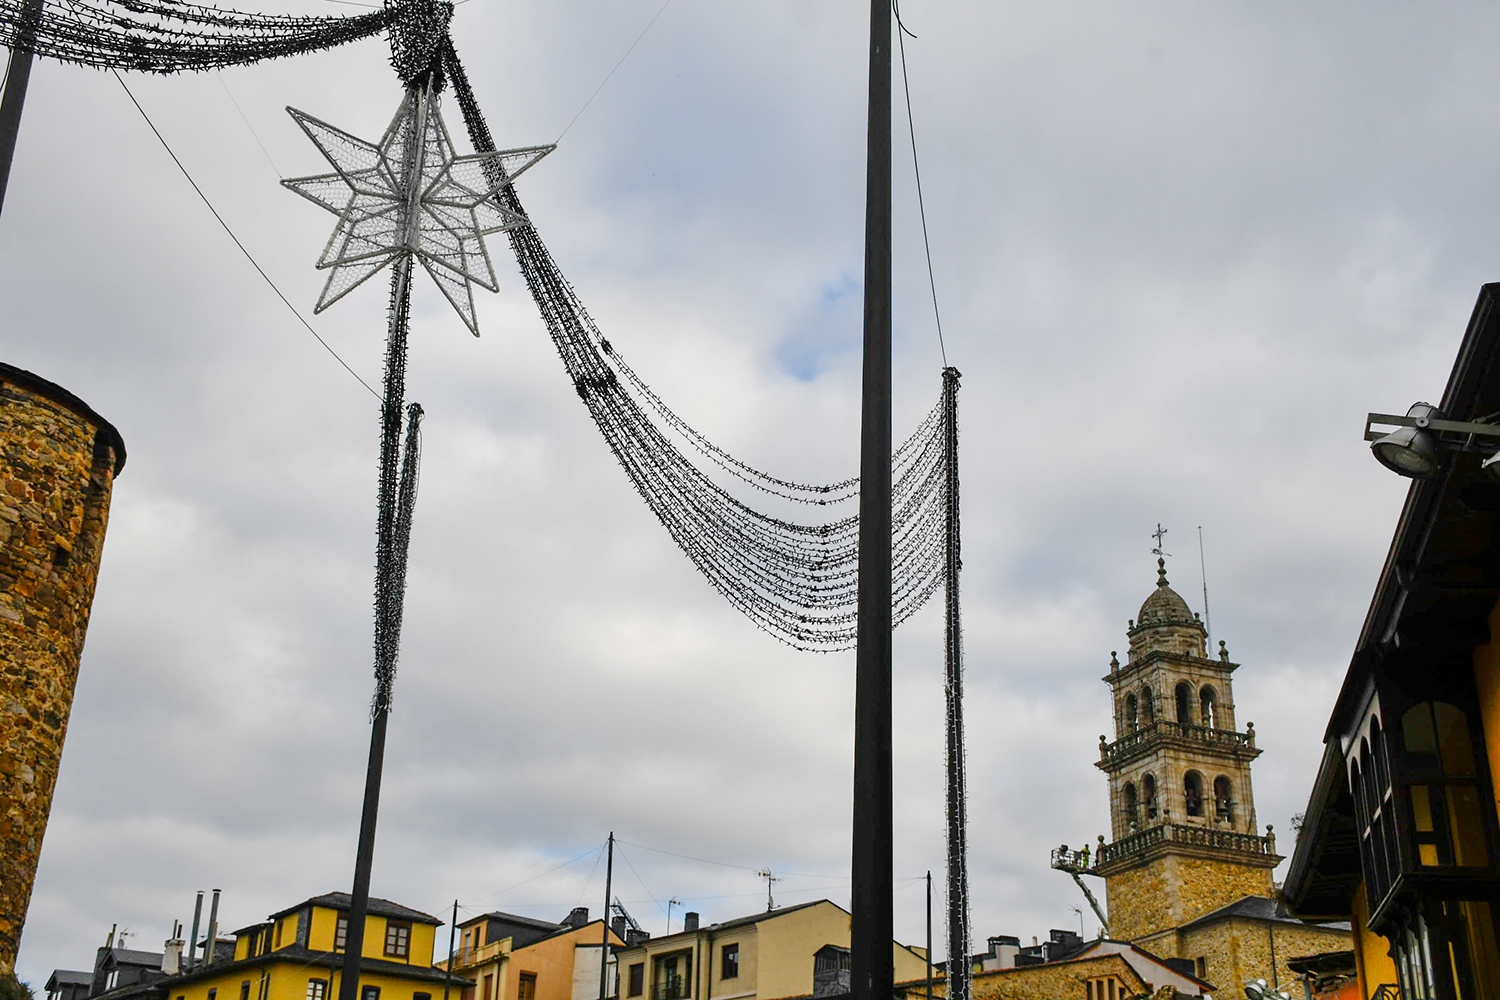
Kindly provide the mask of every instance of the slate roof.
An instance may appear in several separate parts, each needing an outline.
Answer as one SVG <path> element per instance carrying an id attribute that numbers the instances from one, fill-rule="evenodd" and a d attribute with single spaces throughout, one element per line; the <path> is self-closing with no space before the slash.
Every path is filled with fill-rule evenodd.
<path id="1" fill-rule="evenodd" d="M 1283 905 L 1268 897 L 1248 895 L 1210 912 L 1182 926 L 1178 930 L 1183 931 L 1234 918 L 1286 923 L 1301 926 L 1325 926 L 1331 929 L 1350 929 L 1347 923 L 1312 925 L 1288 915 Z"/>
<path id="2" fill-rule="evenodd" d="M 148 966 L 160 968 L 164 953 L 150 952 L 116 947 L 108 950 L 107 955 L 117 964 L 124 964 L 138 966 Z"/>
<path id="3" fill-rule="evenodd" d="M 199 978 L 221 976 L 232 968 L 254 968 L 279 963 L 293 963 L 301 967 L 341 967 L 344 957 L 342 952 L 327 952 L 311 950 L 301 945 L 293 944 L 271 952 L 223 964 L 217 962 L 210 966 L 203 966 L 158 982 L 170 984 L 189 982 Z M 360 964 L 363 972 L 374 973 L 412 980 L 439 983 L 450 981 L 456 986 L 472 986 L 474 982 L 458 975 L 449 976 L 444 970 L 436 967 L 416 965 L 382 959 L 363 957 Z"/>
<path id="4" fill-rule="evenodd" d="M 56 969 L 51 975 L 46 988 L 50 991 L 62 986 L 73 985 L 92 985 L 93 973 L 89 971 L 83 971 Z"/>
<path id="5" fill-rule="evenodd" d="M 440 926 L 444 922 L 433 916 L 381 898 L 370 897 L 368 901 L 367 914 Z M 346 892 L 333 892 L 317 896 L 272 914 L 268 919 L 273 921 L 301 910 L 309 906 L 317 906 L 344 911 L 350 910 L 351 896 Z"/>

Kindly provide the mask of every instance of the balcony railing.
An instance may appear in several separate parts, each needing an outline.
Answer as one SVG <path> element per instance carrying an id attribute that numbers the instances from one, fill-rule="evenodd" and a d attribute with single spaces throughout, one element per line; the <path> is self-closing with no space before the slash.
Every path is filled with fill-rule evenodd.
<path id="1" fill-rule="evenodd" d="M 1096 863 L 1105 864 L 1143 852 L 1154 846 L 1167 843 L 1185 844 L 1256 855 L 1272 855 L 1275 851 L 1275 838 L 1181 824 L 1165 823 L 1126 836 L 1113 843 L 1104 845 Z"/>
<path id="2" fill-rule="evenodd" d="M 656 984 L 653 989 L 653 1000 L 687 1000 L 690 995 L 690 987 L 688 982 L 680 977 L 675 977 Z"/>
<path id="3" fill-rule="evenodd" d="M 458 948 L 454 954 L 454 969 L 463 968 L 478 965 L 492 960 L 503 954 L 506 938 L 487 943 L 478 947 Z"/>
<path id="4" fill-rule="evenodd" d="M 1250 751 L 1255 750 L 1254 733 L 1252 728 L 1245 733 L 1161 720 L 1127 734 L 1113 743 L 1100 742 L 1101 765 L 1129 758 L 1157 740 L 1168 739 L 1182 740 L 1200 745 Z"/>

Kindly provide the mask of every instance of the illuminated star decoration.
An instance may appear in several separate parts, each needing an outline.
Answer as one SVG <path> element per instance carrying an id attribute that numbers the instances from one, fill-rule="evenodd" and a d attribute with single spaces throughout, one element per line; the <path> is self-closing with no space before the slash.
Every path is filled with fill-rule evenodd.
<path id="1" fill-rule="evenodd" d="M 501 206 L 495 195 L 555 147 L 551 145 L 457 156 L 433 95 L 410 89 L 379 144 L 372 144 L 293 108 L 287 110 L 335 169 L 335 173 L 282 180 L 283 185 L 340 217 L 316 267 L 331 270 L 314 311 L 319 313 L 405 253 L 419 260 L 474 335 L 478 336 L 473 299 L 473 284 L 495 292 L 499 286 L 482 237 L 527 224 L 526 216 Z"/>

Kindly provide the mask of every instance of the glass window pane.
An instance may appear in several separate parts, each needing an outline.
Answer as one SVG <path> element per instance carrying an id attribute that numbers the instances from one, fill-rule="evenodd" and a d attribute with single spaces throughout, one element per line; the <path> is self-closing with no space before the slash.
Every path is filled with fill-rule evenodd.
<path id="1" fill-rule="evenodd" d="M 1435 867 L 1441 864 L 1438 854 L 1437 848 L 1435 844 L 1428 843 L 1418 845 L 1419 863 L 1424 866 L 1430 866 Z"/>
<path id="2" fill-rule="evenodd" d="M 1434 829 L 1430 800 L 1430 794 L 1428 786 L 1422 785 L 1412 785 L 1410 791 L 1416 832 L 1431 833 Z"/>
<path id="3" fill-rule="evenodd" d="M 1446 790 L 1449 824 L 1452 835 L 1456 864 L 1462 866 L 1484 866 L 1488 864 L 1480 801 L 1477 788 L 1467 785 L 1450 785 Z"/>
<path id="4" fill-rule="evenodd" d="M 1472 745 L 1466 720 L 1462 712 L 1453 705 L 1438 702 L 1433 705 L 1436 719 L 1437 738 L 1441 751 L 1442 766 L 1445 774 L 1474 774 L 1476 770 Z"/>
<path id="5" fill-rule="evenodd" d="M 1437 742 L 1432 720 L 1430 703 L 1423 703 L 1408 710 L 1404 715 L 1402 721 L 1402 729 L 1405 750 L 1408 755 L 1416 755 L 1437 754 Z"/>

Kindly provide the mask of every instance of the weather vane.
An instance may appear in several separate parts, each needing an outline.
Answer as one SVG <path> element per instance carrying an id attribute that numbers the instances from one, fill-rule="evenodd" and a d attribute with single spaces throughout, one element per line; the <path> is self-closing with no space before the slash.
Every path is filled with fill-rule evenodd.
<path id="1" fill-rule="evenodd" d="M 1156 530 L 1150 534 L 1156 541 L 1156 546 L 1151 550 L 1152 554 L 1162 557 L 1170 556 L 1170 553 L 1165 553 L 1163 549 L 1163 540 L 1168 531 L 1158 522 Z"/>

